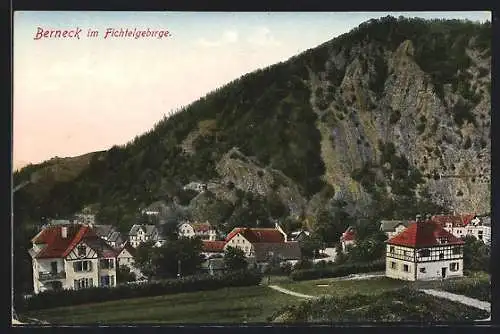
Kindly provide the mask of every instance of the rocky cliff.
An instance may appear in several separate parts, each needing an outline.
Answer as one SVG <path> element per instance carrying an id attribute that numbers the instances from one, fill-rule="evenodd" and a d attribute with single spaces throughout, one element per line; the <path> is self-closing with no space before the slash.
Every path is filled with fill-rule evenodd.
<path id="1" fill-rule="evenodd" d="M 218 89 L 158 123 L 155 128 L 122 147 L 115 147 L 89 162 L 88 167 L 74 179 L 55 186 L 48 195 L 36 200 L 29 196 L 30 186 L 20 191 L 19 207 L 37 208 L 27 213 L 33 218 L 66 214 L 95 202 L 100 210 L 99 219 L 130 225 L 137 210 L 159 200 L 164 200 L 192 181 L 205 183 L 215 197 L 195 196 L 189 206 L 194 213 L 206 202 L 227 207 L 227 215 L 237 216 L 239 211 L 232 206 L 245 205 L 236 190 L 266 198 L 278 198 L 287 208 L 290 217 L 315 217 L 332 199 L 344 201 L 351 212 L 363 212 L 371 206 L 386 208 L 380 215 L 406 215 L 421 210 L 419 199 L 428 200 L 449 211 L 485 213 L 490 211 L 490 180 L 491 24 L 456 21 L 386 18 L 365 22 L 354 30 L 283 62 L 246 75 Z M 411 210 L 396 211 L 409 206 Z"/>

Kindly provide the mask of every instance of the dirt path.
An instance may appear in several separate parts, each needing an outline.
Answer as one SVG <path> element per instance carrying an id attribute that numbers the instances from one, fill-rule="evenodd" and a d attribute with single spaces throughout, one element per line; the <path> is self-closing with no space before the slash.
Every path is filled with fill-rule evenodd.
<path id="1" fill-rule="evenodd" d="M 275 290 L 283 293 L 301 298 L 312 299 L 318 298 L 319 297 L 308 295 L 302 294 L 289 290 L 282 288 L 276 285 L 269 285 L 268 287 Z"/>
<path id="2" fill-rule="evenodd" d="M 488 312 L 491 314 L 491 303 L 483 301 L 462 295 L 452 293 L 445 291 L 438 290 L 432 289 L 420 289 L 420 291 L 433 296 L 446 299 L 466 305 L 472 307 L 480 309 Z M 478 321 L 491 321 L 491 316 L 486 319 L 475 320 Z"/>
<path id="3" fill-rule="evenodd" d="M 491 313 L 491 303 L 482 301 L 465 296 L 443 291 L 431 289 L 421 289 L 419 290 L 427 294 L 435 297 L 447 299 L 451 301 L 460 303 L 465 305 L 483 310 Z M 269 285 L 269 287 L 275 290 L 283 293 L 301 298 L 312 299 L 316 299 L 320 297 L 315 296 L 307 295 L 299 293 L 286 289 L 280 287 L 276 285 Z M 342 278 L 346 280 L 354 279 L 360 279 L 359 275 L 354 277 L 348 277 Z M 489 318 L 476 320 L 477 321 L 491 321 L 491 315 Z M 365 275 L 365 277 L 376 277 L 379 275 Z"/>

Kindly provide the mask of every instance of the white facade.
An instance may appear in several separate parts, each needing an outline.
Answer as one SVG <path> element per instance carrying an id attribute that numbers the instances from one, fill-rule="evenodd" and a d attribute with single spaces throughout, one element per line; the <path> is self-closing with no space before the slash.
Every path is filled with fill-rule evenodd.
<path id="1" fill-rule="evenodd" d="M 477 239 L 482 241 L 489 246 L 491 243 L 491 227 L 482 225 L 473 225 L 472 223 L 465 226 L 451 226 L 449 223 L 444 229 L 451 233 L 455 236 L 458 237 L 473 236 Z"/>
<path id="2" fill-rule="evenodd" d="M 125 248 L 118 254 L 117 259 L 117 265 L 118 267 L 123 266 L 125 266 L 129 268 L 131 272 L 135 274 L 136 278 L 138 278 L 142 277 L 142 273 L 139 269 L 135 267 L 135 261 L 133 255 Z"/>
<path id="3" fill-rule="evenodd" d="M 244 237 L 239 233 L 236 235 L 228 241 L 224 247 L 224 251 L 229 247 L 239 248 L 240 249 L 244 251 L 246 257 L 250 257 L 254 256 L 255 252 L 252 244 Z"/>
<path id="4" fill-rule="evenodd" d="M 178 231 L 179 236 L 184 237 L 188 237 L 190 238 L 195 236 L 195 233 L 193 227 L 188 223 L 183 223 L 179 226 Z"/>
<path id="5" fill-rule="evenodd" d="M 213 228 L 210 226 L 208 230 L 204 231 L 206 230 L 200 231 L 202 230 L 196 230 L 196 225 L 198 224 L 191 224 L 186 222 L 181 224 L 178 228 L 178 235 L 181 237 L 186 237 L 191 238 L 197 236 L 201 238 L 202 240 L 215 241 L 217 237 L 217 231 Z M 204 224 L 199 224 L 202 225 Z"/>
<path id="6" fill-rule="evenodd" d="M 37 259 L 33 258 L 33 273 L 34 293 L 38 293 L 47 290 L 51 290 L 59 288 L 66 289 L 80 289 L 89 287 L 116 286 L 116 272 L 115 257 L 106 258 L 98 257 L 97 253 L 83 242 L 80 242 L 65 258 Z"/>
<path id="7" fill-rule="evenodd" d="M 410 281 L 444 279 L 463 276 L 463 245 L 442 245 L 426 248 L 414 248 L 388 244 L 386 256 L 386 276 L 391 278 Z"/>
<path id="8" fill-rule="evenodd" d="M 132 247 L 136 248 L 137 247 L 142 243 L 149 241 L 158 241 L 159 234 L 157 230 L 153 225 L 149 225 L 151 232 L 148 234 L 144 227 L 135 225 L 131 228 L 133 229 L 137 229 L 135 234 L 130 235 L 129 237 L 129 241 Z"/>

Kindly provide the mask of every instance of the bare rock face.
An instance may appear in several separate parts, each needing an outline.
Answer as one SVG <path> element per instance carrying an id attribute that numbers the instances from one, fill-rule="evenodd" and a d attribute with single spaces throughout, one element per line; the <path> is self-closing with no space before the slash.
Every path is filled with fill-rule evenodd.
<path id="1" fill-rule="evenodd" d="M 322 135 L 322 156 L 326 166 L 325 180 L 350 201 L 367 202 L 370 197 L 359 184 L 351 178 L 350 172 L 368 162 L 376 163 L 380 155 L 378 142 L 393 143 L 398 154 L 405 156 L 413 167 L 418 168 L 425 177 L 424 187 L 429 191 L 433 201 L 457 211 L 482 213 L 490 211 L 490 94 L 488 88 L 491 69 L 489 58 L 474 50 L 467 50 L 472 66 L 460 70 L 468 73 L 469 80 L 465 82 L 481 99 L 473 102 L 454 92 L 449 85 L 445 85 L 443 97 L 438 96 L 430 75 L 422 70 L 415 59 L 415 47 L 411 40 L 405 40 L 394 52 L 366 43 L 350 50 L 350 59 L 346 59 L 345 52 L 332 53 L 325 65 L 325 73 L 312 73 L 309 83 L 312 91 L 311 101 L 314 111 L 320 115 L 318 126 Z M 376 93 L 370 83 L 380 70 L 380 63 L 386 67 L 386 76 Z M 334 86 L 329 81 L 328 72 L 344 72 L 340 85 Z M 469 109 L 475 122 L 469 120 L 457 121 L 456 114 L 461 109 Z M 330 89 L 329 101 L 320 107 L 318 94 Z"/>
<path id="2" fill-rule="evenodd" d="M 259 166 L 258 162 L 247 157 L 236 148 L 233 148 L 225 154 L 216 166 L 216 170 L 220 177 L 219 182 L 223 184 L 233 184 L 235 188 L 248 192 L 265 196 L 270 193 L 275 192 L 290 211 L 291 216 L 299 216 L 302 214 L 305 201 L 296 184 L 281 172 L 276 170 Z"/>

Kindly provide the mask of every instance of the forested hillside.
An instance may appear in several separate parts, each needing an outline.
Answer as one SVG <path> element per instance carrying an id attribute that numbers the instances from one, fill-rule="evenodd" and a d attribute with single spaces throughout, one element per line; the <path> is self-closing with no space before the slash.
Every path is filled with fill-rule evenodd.
<path id="1" fill-rule="evenodd" d="M 159 201 L 173 211 L 216 222 L 219 228 L 226 231 L 237 225 L 270 224 L 270 218 L 279 219 L 289 225 L 332 226 L 328 238 L 335 241 L 349 219 L 408 218 L 418 212 L 459 211 L 489 212 L 490 195 L 491 25 L 454 20 L 427 20 L 386 17 L 364 23 L 354 30 L 283 62 L 246 75 L 208 94 L 168 118 L 160 120 L 154 128 L 122 147 L 115 146 L 106 152 L 92 156 L 87 166 L 74 178 L 56 181 L 45 196 L 39 196 L 30 184 L 15 194 L 15 229 L 41 221 L 42 217 L 64 217 L 88 205 L 97 210 L 99 222 L 118 225 L 124 232 L 137 220 L 140 209 Z M 208 183 L 208 191 L 201 194 L 183 190 L 183 186 L 193 181 Z M 31 174 L 25 169 L 15 174 L 15 183 L 21 182 Z"/>

